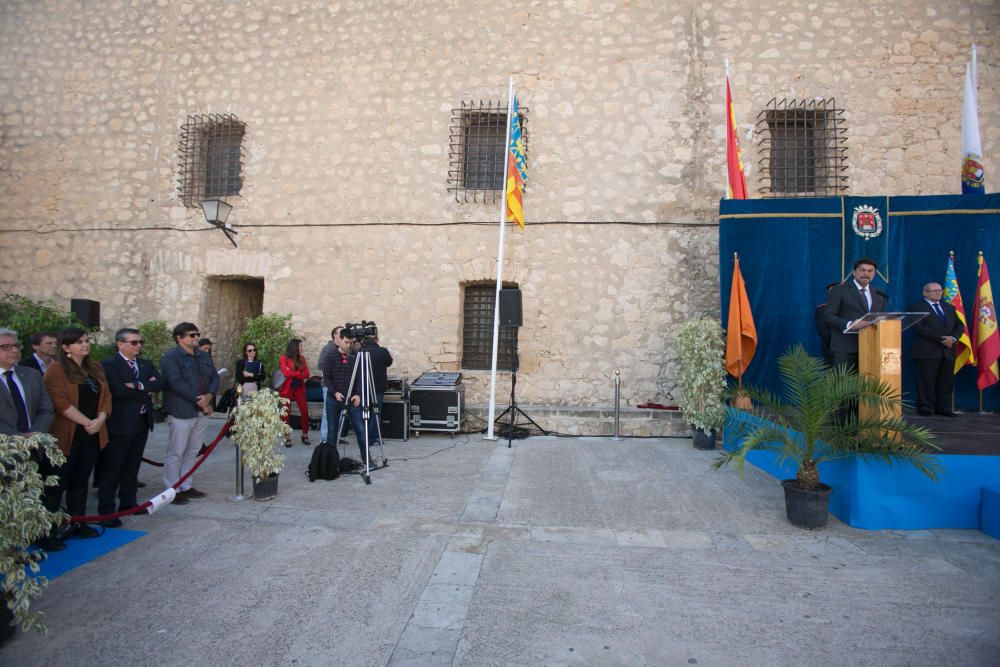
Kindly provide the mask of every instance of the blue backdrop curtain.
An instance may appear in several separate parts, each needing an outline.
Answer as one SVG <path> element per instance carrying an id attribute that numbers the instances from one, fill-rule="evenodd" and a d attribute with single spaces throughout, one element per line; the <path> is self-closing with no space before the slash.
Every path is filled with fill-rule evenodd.
<path id="1" fill-rule="evenodd" d="M 721 320 L 726 323 L 733 266 L 733 253 L 738 253 L 759 338 L 755 355 L 743 382 L 779 390 L 776 359 L 788 347 L 801 342 L 814 357 L 822 355 L 822 346 L 815 327 L 814 308 L 825 301 L 827 284 L 845 279 L 855 258 L 865 255 L 879 259 L 879 274 L 873 283 L 888 293 L 891 309 L 901 311 L 920 300 L 923 283 L 935 281 L 943 284 L 950 250 L 955 252 L 955 266 L 970 328 L 977 281 L 977 254 L 982 251 L 988 264 L 993 264 L 993 296 L 1000 298 L 1000 194 L 964 195 L 735 200 L 720 201 L 720 246 Z M 979 406 L 975 367 L 966 367 L 956 376 L 955 395 L 957 409 L 976 410 Z M 906 399 L 912 402 L 915 396 L 915 369 L 909 355 L 913 334 L 903 333 L 903 388 Z M 1000 384 L 983 392 L 984 408 L 1000 410 Z"/>

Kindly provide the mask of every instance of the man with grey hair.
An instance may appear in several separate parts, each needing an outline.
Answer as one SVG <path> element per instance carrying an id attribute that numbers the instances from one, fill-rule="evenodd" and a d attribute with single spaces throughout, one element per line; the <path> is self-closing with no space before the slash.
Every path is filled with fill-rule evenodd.
<path id="1" fill-rule="evenodd" d="M 33 432 L 47 433 L 54 418 L 54 413 L 52 401 L 42 381 L 42 376 L 36 369 L 18 365 L 21 347 L 17 332 L 8 328 L 0 328 L 0 415 L 0 433 L 8 435 L 26 435 Z M 38 546 L 47 551 L 58 551 L 64 549 L 65 545 L 54 530 L 37 541 Z M 42 476 L 55 475 L 57 471 L 44 456 L 38 455 L 35 459 Z M 47 506 L 50 511 L 58 511 L 58 506 Z"/>
<path id="2" fill-rule="evenodd" d="M 941 300 L 943 292 L 941 284 L 929 281 L 922 288 L 923 299 L 910 306 L 909 312 L 924 312 L 929 314 L 912 327 L 915 336 L 912 353 L 917 369 L 917 408 L 920 415 L 928 416 L 934 414 L 950 417 L 956 416 L 951 407 L 952 392 L 954 381 L 954 345 L 965 331 L 954 306 Z"/>

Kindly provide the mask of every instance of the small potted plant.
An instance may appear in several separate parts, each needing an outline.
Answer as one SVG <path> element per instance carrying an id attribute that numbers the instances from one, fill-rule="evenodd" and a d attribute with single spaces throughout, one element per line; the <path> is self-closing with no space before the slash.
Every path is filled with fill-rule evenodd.
<path id="1" fill-rule="evenodd" d="M 691 428 L 694 447 L 698 449 L 714 449 L 716 433 L 724 423 L 726 411 L 724 399 L 726 389 L 723 330 L 718 322 L 712 319 L 701 319 L 687 322 L 681 326 L 676 342 L 680 368 L 677 378 L 680 395 L 677 399 L 678 405 Z"/>
<path id="2" fill-rule="evenodd" d="M 45 558 L 44 551 L 29 551 L 30 544 L 48 533 L 52 527 L 63 523 L 68 517 L 61 513 L 50 513 L 40 501 L 45 487 L 59 484 L 56 476 L 42 477 L 34 460 L 35 456 L 42 455 L 56 468 L 66 461 L 54 437 L 43 433 L 31 433 L 27 437 L 20 435 L 0 435 L 0 517 L 4 517 L 0 524 L 0 643 L 19 626 L 26 630 L 46 631 L 39 614 L 30 611 L 31 601 L 40 594 L 47 583 L 46 578 L 38 576 L 40 562 Z"/>
<path id="3" fill-rule="evenodd" d="M 244 463 L 252 474 L 255 500 L 271 500 L 277 495 L 278 475 L 283 467 L 284 456 L 278 452 L 277 445 L 290 430 L 282 417 L 287 416 L 289 401 L 270 389 L 263 389 L 241 399 L 233 412 L 233 424 L 230 434 L 236 445 L 240 448 Z"/>
<path id="4" fill-rule="evenodd" d="M 932 479 L 936 478 L 936 465 L 927 455 L 937 447 L 930 432 L 926 428 L 913 425 L 885 409 L 901 402 L 897 391 L 883 382 L 840 367 L 830 368 L 820 359 L 809 356 L 801 345 L 797 345 L 778 358 L 779 372 L 786 397 L 782 398 L 762 389 L 749 387 L 746 392 L 753 401 L 755 420 L 741 423 L 737 430 L 739 449 L 721 454 L 712 466 L 717 469 L 733 461 L 742 477 L 747 455 L 754 450 L 778 452 L 782 459 L 797 463 L 796 478 L 781 481 L 785 491 L 786 513 L 790 523 L 802 528 L 822 528 L 827 522 L 831 486 L 821 483 L 818 465 L 823 462 L 851 457 L 872 456 L 884 461 L 909 463 Z M 860 405 L 875 408 L 859 412 Z"/>

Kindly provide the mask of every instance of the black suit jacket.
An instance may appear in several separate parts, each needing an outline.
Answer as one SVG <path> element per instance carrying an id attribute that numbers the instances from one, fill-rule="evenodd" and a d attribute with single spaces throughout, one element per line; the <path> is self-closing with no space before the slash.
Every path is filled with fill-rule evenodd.
<path id="1" fill-rule="evenodd" d="M 941 344 L 940 339 L 945 336 L 950 336 L 957 341 L 964 331 L 963 327 L 957 316 L 956 309 L 950 304 L 943 302 L 939 302 L 945 316 L 944 323 L 933 310 L 930 304 L 922 299 L 909 307 L 908 312 L 925 312 L 930 313 L 912 327 L 915 337 L 911 355 L 916 359 L 954 359 L 954 348 L 947 348 Z"/>
<path id="2" fill-rule="evenodd" d="M 18 362 L 18 365 L 25 367 L 32 368 L 36 370 L 40 373 L 44 373 L 33 353 L 32 355 L 28 356 Z"/>
<path id="3" fill-rule="evenodd" d="M 52 401 L 43 383 L 41 374 L 36 370 L 27 366 L 15 365 L 13 369 L 23 388 L 23 398 L 25 402 L 30 422 L 31 432 L 48 432 L 54 418 L 54 411 Z M 12 435 L 21 433 L 17 427 L 17 411 L 9 390 L 5 386 L 0 388 L 0 433 Z M 6 380 L 0 378 L 0 383 L 6 385 Z"/>
<path id="4" fill-rule="evenodd" d="M 828 293 L 824 309 L 824 317 L 830 329 L 830 348 L 832 352 L 843 352 L 856 353 L 858 349 L 858 335 L 842 333 L 849 322 L 858 319 L 870 312 L 883 312 L 888 310 L 887 296 L 882 292 L 869 286 L 872 299 L 872 306 L 870 311 L 864 298 L 856 286 L 853 277 L 842 283 L 831 288 Z"/>
<path id="5" fill-rule="evenodd" d="M 154 425 L 153 406 L 150 394 L 163 389 L 163 381 L 153 364 L 149 361 L 140 357 L 136 359 L 143 389 L 131 388 L 125 385 L 129 383 L 135 384 L 135 378 L 128 362 L 118 353 L 102 362 L 112 399 L 112 409 L 106 423 L 109 435 L 131 435 L 143 427 L 152 430 Z M 141 406 L 145 406 L 145 412 L 141 413 Z"/>

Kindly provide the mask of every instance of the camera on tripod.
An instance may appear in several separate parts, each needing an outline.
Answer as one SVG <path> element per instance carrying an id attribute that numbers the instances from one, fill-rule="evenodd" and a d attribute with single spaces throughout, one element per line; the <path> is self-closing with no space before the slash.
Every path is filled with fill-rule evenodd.
<path id="1" fill-rule="evenodd" d="M 357 341 L 364 341 L 367 339 L 375 339 L 378 335 L 378 330 L 376 322 L 363 320 L 359 323 L 346 323 L 341 331 L 341 337 Z"/>

